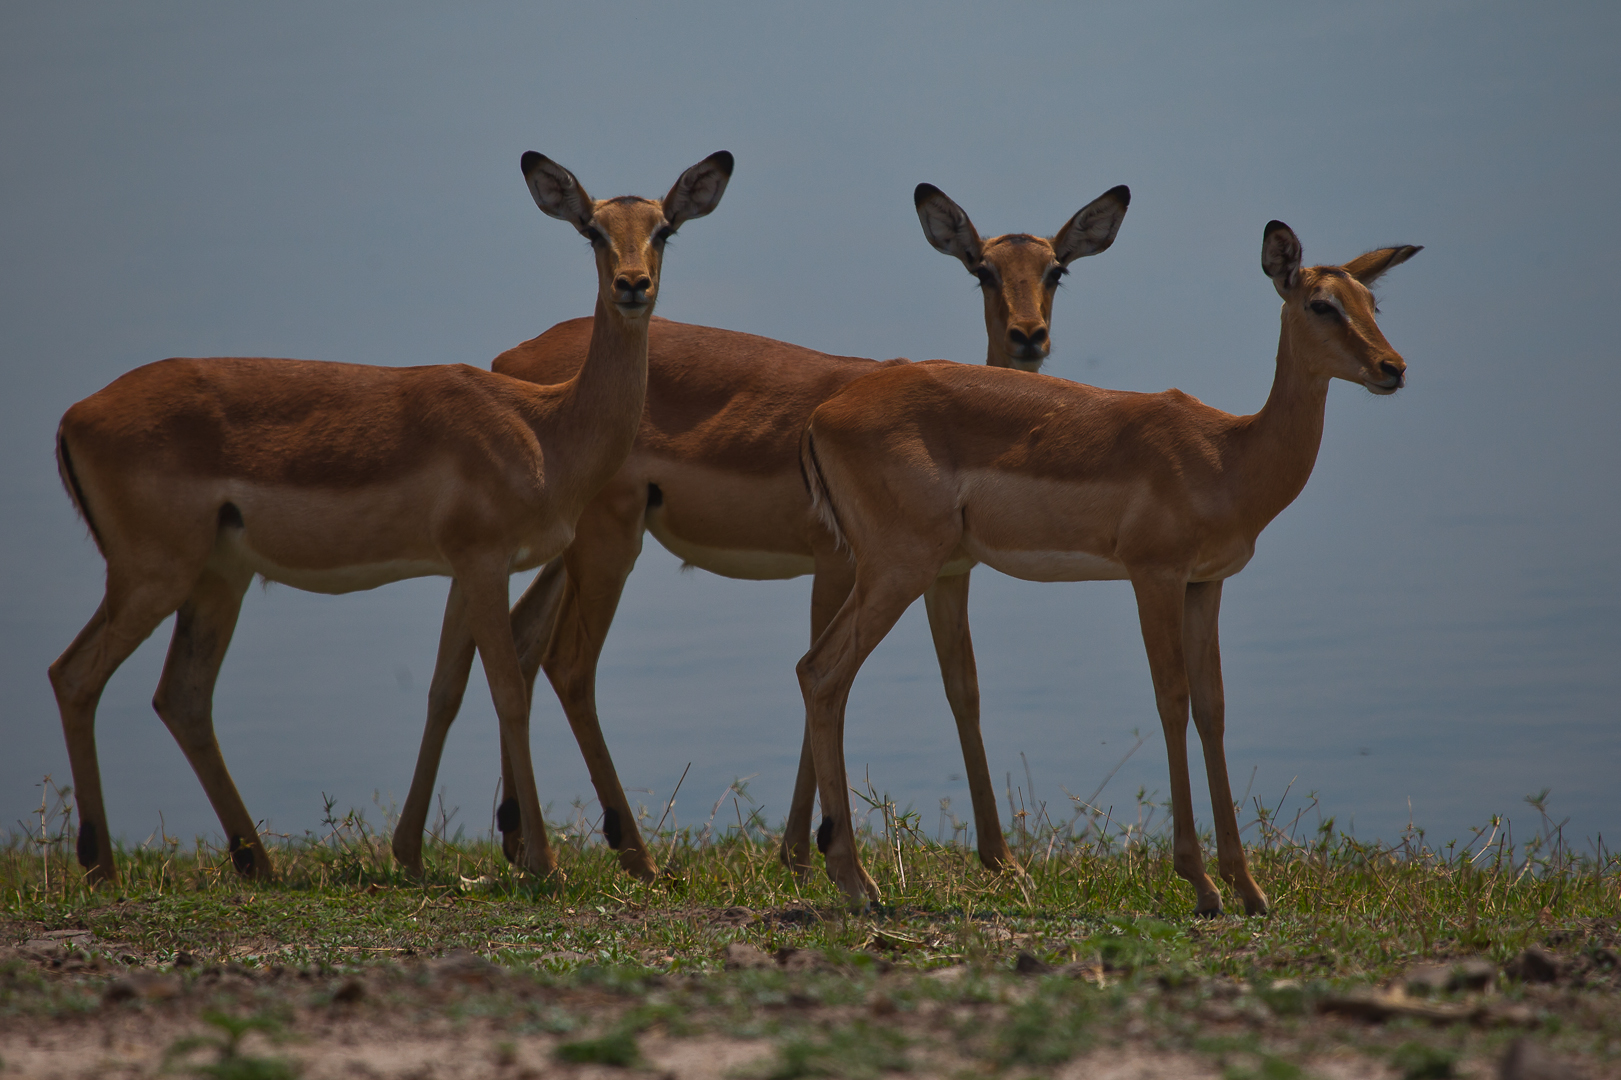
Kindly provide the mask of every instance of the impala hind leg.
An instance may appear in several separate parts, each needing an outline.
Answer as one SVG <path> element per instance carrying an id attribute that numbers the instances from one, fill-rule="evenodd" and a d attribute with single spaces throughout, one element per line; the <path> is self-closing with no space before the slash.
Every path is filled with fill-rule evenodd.
<path id="1" fill-rule="evenodd" d="M 1205 870 L 1192 812 L 1186 738 L 1189 713 L 1189 690 L 1183 633 L 1186 578 L 1162 574 L 1132 578 L 1169 761 L 1174 832 L 1173 855 L 1175 871 L 1193 885 L 1197 896 L 1196 915 L 1217 916 L 1222 910 L 1219 892 Z"/>
<path id="2" fill-rule="evenodd" d="M 423 873 L 422 852 L 423 836 L 439 765 L 448 731 L 461 706 L 476 650 L 472 635 L 467 623 L 465 597 L 458 583 L 453 580 L 449 589 L 434 670 L 429 690 L 427 718 L 411 785 L 395 829 L 391 846 L 395 858 L 408 873 L 418 877 Z"/>
<path id="3" fill-rule="evenodd" d="M 797 667 L 811 736 L 818 792 L 824 817 L 817 831 L 817 843 L 825 857 L 828 874 L 855 907 L 880 899 L 878 887 L 861 864 L 854 835 L 843 743 L 844 720 L 850 689 L 861 665 L 909 606 L 934 580 L 937 564 L 921 572 L 902 567 L 889 577 L 865 582 L 859 574 L 848 599 Z"/>
<path id="4" fill-rule="evenodd" d="M 779 855 L 783 863 L 803 879 L 813 870 L 811 851 L 811 830 L 813 803 L 816 796 L 816 775 L 808 716 L 803 735 L 801 755 Z M 854 566 L 845 551 L 829 550 L 817 552 L 812 591 L 811 614 L 811 645 L 818 640 L 850 594 L 854 579 Z"/>
<path id="5" fill-rule="evenodd" d="M 226 835 L 233 866 L 243 876 L 266 880 L 274 870 L 251 817 L 228 771 L 216 738 L 212 714 L 212 697 L 218 674 L 237 622 L 242 598 L 253 576 L 247 569 L 223 570 L 212 567 L 206 570 L 176 613 L 174 631 L 153 706 L 177 742 L 200 781 Z"/>
<path id="6" fill-rule="evenodd" d="M 457 563 L 454 577 L 463 590 L 467 624 L 483 664 L 500 727 L 502 745 L 510 760 L 514 792 L 518 801 L 523 840 L 517 865 L 533 873 L 551 876 L 557 869 L 556 858 L 550 847 L 536 787 L 528 734 L 529 698 L 513 638 L 507 600 L 508 570 L 504 559 L 472 564 Z"/>
<path id="7" fill-rule="evenodd" d="M 980 701 L 976 667 L 968 623 L 969 573 L 937 578 L 923 594 L 944 688 L 957 726 L 973 806 L 979 856 L 983 865 L 992 871 L 1019 870 L 1000 825 L 994 788 L 990 777 L 980 729 Z"/>
<path id="8" fill-rule="evenodd" d="M 126 658 L 176 609 L 184 595 L 182 590 L 165 589 L 162 577 L 149 578 L 144 588 L 122 589 L 110 569 L 107 595 L 92 617 L 61 656 L 49 666 L 49 675 L 59 707 L 73 781 L 75 804 L 80 822 L 76 854 L 91 883 L 117 882 L 117 871 L 103 797 L 94 731 L 97 705 L 108 680 Z"/>
<path id="9" fill-rule="evenodd" d="M 1194 723 L 1201 738 L 1213 810 L 1220 876 L 1241 896 L 1247 915 L 1264 915 L 1268 910 L 1268 898 L 1251 876 L 1244 853 L 1232 797 L 1224 749 L 1224 697 L 1219 650 L 1218 627 L 1222 581 L 1189 583 L 1186 591 L 1184 641 Z"/>
<path id="10" fill-rule="evenodd" d="M 643 881 L 654 880 L 658 867 L 645 845 L 602 734 L 595 695 L 598 662 L 626 580 L 641 550 L 645 496 L 639 488 L 601 495 L 579 519 L 574 540 L 561 558 L 568 569 L 560 603 L 542 665 L 559 699 L 584 758 L 603 813 L 602 829 L 609 847 L 617 851 L 621 868 Z"/>

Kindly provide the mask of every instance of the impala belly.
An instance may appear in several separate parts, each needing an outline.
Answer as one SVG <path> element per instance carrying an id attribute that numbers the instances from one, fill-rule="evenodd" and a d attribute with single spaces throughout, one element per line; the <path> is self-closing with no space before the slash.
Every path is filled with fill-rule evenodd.
<path id="1" fill-rule="evenodd" d="M 1087 552 L 998 549 L 987 547 L 966 537 L 963 546 L 979 561 L 1005 574 L 1026 580 L 1047 582 L 1062 581 L 1122 580 L 1129 576 L 1123 564 Z"/>
<path id="2" fill-rule="evenodd" d="M 773 476 L 748 475 L 684 462 L 648 461 L 645 474 L 658 494 L 650 493 L 645 519 L 647 529 L 664 548 L 688 564 L 728 578 L 751 580 L 785 579 L 814 573 L 814 559 L 809 548 L 809 499 L 797 470 Z"/>

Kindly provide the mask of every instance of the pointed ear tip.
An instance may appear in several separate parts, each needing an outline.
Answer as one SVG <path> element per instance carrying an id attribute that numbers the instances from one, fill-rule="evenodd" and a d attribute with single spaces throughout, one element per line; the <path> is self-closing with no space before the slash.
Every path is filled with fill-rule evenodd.
<path id="1" fill-rule="evenodd" d="M 934 195 L 940 193 L 938 188 L 931 184 L 927 183 L 919 183 L 914 190 L 914 206 L 920 206 L 925 200 Z"/>
<path id="2" fill-rule="evenodd" d="M 526 176 L 536 167 L 545 160 L 544 156 L 534 151 L 530 150 L 525 152 L 521 155 L 520 162 L 520 167 L 522 171 Z"/>
<path id="3" fill-rule="evenodd" d="M 1121 184 L 1111 189 L 1106 194 L 1115 198 L 1124 206 L 1130 207 L 1131 193 L 1128 185 Z"/>
<path id="4" fill-rule="evenodd" d="M 1270 237 L 1273 233 L 1281 230 L 1288 231 L 1292 233 L 1292 229 L 1283 222 L 1274 218 L 1268 222 L 1263 231 L 1263 238 Z"/>
<path id="5" fill-rule="evenodd" d="M 731 175 L 735 166 L 735 157 L 730 151 L 722 150 L 711 154 L 707 160 L 719 167 L 727 176 Z"/>

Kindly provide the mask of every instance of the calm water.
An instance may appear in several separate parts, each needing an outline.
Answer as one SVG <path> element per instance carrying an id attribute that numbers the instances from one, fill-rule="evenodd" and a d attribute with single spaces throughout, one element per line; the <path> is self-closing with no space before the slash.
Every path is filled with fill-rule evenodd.
<path id="1" fill-rule="evenodd" d="M 1428 245 L 1382 287 L 1383 329 L 1411 364 L 1410 388 L 1391 401 L 1336 386 L 1316 476 L 1226 591 L 1223 626 L 1234 789 L 1388 839 L 1413 820 L 1443 841 L 1504 813 L 1528 828 L 1524 796 L 1544 789 L 1577 838 L 1621 835 L 1613 772 L 1621 759 L 1616 399 L 1621 388 L 1605 273 L 1621 240 L 1609 179 L 1621 164 L 1613 9 L 1531 15 L 1503 6 L 1475 19 L 1390 5 L 1366 17 L 1257 8 L 1207 16 L 1045 14 L 1015 29 L 967 6 L 921 30 L 910 20 L 755 13 L 672 28 L 663 20 L 505 11 L 457 21 L 411 11 L 380 28 L 357 12 L 284 17 L 179 6 L 156 14 L 87 5 L 0 15 L 5 263 L 0 268 L 0 454 L 0 670 L 4 687 L 0 815 L 26 827 L 44 775 L 67 781 L 60 730 L 44 672 L 99 601 L 101 565 L 53 475 L 52 429 L 64 408 L 133 366 L 168 355 L 273 354 L 382 363 L 475 362 L 591 306 L 589 256 L 572 232 L 535 212 L 517 174 L 518 153 L 533 146 L 566 163 L 595 194 L 660 193 L 684 166 L 724 146 L 740 163 L 724 204 L 672 245 L 660 313 L 854 354 L 979 359 L 984 336 L 972 281 L 924 244 L 911 209 L 912 184 L 938 182 L 990 233 L 1055 229 L 1077 208 L 1120 181 L 1135 195 L 1115 249 L 1077 265 L 1055 309 L 1052 374 L 1132 390 L 1176 386 L 1233 412 L 1259 408 L 1271 377 L 1278 302 L 1257 266 L 1261 225 L 1275 215 L 1296 227 L 1310 260 L 1339 261 L 1384 242 Z M 445 583 L 420 581 L 335 599 L 275 587 L 251 592 L 216 695 L 219 737 L 250 809 L 284 833 L 317 828 L 325 794 L 342 810 L 403 799 L 418 741 Z M 793 665 L 806 647 L 809 582 L 747 583 L 682 572 L 651 539 L 629 586 L 601 668 L 601 716 L 625 784 L 659 809 L 690 761 L 675 817 L 699 822 L 736 777 L 775 824 L 784 812 L 801 735 Z M 1165 760 L 1129 589 L 1122 584 L 1034 585 L 978 571 L 972 590 L 987 747 L 998 785 L 1058 816 L 1146 738 L 1098 797 L 1119 814 L 1166 793 Z M 852 696 L 847 745 L 852 774 L 918 811 L 931 832 L 969 800 L 921 611 L 910 613 L 868 663 Z M 200 788 L 150 708 L 167 627 L 120 670 L 102 703 L 98 732 L 112 821 L 128 840 L 216 831 Z M 477 673 L 441 771 L 446 807 L 469 832 L 488 830 L 497 769 L 494 714 Z M 591 788 L 554 699 L 540 694 L 532 728 L 542 796 L 563 816 Z M 633 62 L 611 87 L 574 43 L 612 31 Z M 1052 79 L 962 78 L 963 59 L 1001 52 Z M 793 55 L 761 53 L 758 42 L 793 39 Z M 605 123 L 646 117 L 635 139 Z M 1320 96 L 1354 85 L 1355 109 Z"/>

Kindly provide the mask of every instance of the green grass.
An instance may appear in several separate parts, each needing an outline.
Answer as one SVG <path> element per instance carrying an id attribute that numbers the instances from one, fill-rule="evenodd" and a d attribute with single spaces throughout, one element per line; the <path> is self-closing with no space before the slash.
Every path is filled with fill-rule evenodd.
<path id="1" fill-rule="evenodd" d="M 1576 852 L 1545 813 L 1545 794 L 1533 800 L 1539 827 L 1516 843 L 1505 821 L 1479 831 L 1469 843 L 1430 848 L 1416 830 L 1392 845 L 1360 842 L 1325 823 L 1305 834 L 1261 810 L 1246 825 L 1252 871 L 1275 905 L 1270 917 L 1194 920 L 1192 891 L 1173 871 L 1167 838 L 1150 828 L 1107 824 L 1092 814 L 1055 826 L 1044 813 L 1016 815 L 1011 840 L 1026 872 L 991 876 L 961 844 L 927 839 L 912 816 L 875 797 L 862 855 L 886 899 L 871 911 L 852 913 L 820 871 L 802 882 L 778 863 L 775 838 L 738 805 L 735 826 L 666 832 L 651 839 L 666 875 L 650 885 L 627 878 L 581 816 L 555 836 L 563 879 L 535 881 L 510 868 L 493 842 L 434 836 L 423 880 L 410 880 L 391 862 L 386 833 L 355 813 L 328 817 L 322 833 L 273 842 L 277 879 L 261 884 L 236 878 L 227 853 L 200 842 L 120 851 L 118 888 L 87 889 L 72 862 L 65 802 L 35 837 L 14 836 L 0 851 L 0 920 L 14 928 L 83 928 L 153 964 L 236 962 L 250 970 L 360 971 L 377 962 L 409 963 L 460 947 L 486 955 L 544 985 L 623 1002 L 609 1018 L 556 1001 L 456 1006 L 513 1010 L 515 1030 L 560 1035 L 559 1058 L 624 1065 L 639 1060 L 638 1038 L 650 1029 L 677 1036 L 706 1031 L 769 1040 L 774 1050 L 750 1076 L 788 1077 L 904 1071 L 915 1058 L 918 1026 L 947 1006 L 974 1014 L 950 1029 L 952 1051 L 997 1075 L 1040 1074 L 1110 1039 L 1145 1038 L 1207 1056 L 1234 1077 L 1302 1076 L 1298 1061 L 1338 1038 L 1387 1061 L 1403 1076 L 1449 1076 L 1462 1051 L 1493 1054 L 1510 1034 L 1485 1030 L 1459 1040 L 1405 1020 L 1372 1029 L 1345 1023 L 1325 1035 L 1314 1005 L 1323 995 L 1383 982 L 1418 962 L 1483 955 L 1501 964 L 1538 943 L 1592 975 L 1598 1007 L 1572 1009 L 1529 998 L 1547 1016 L 1542 1029 L 1580 1053 L 1621 1054 L 1621 1010 L 1615 1009 L 1615 979 L 1584 959 L 1615 946 L 1621 863 L 1609 851 Z M 95 996 L 45 982 L 15 964 L 0 972 L 0 1016 L 94 1008 Z M 819 949 L 831 968 L 724 971 L 724 947 L 745 940 L 764 950 Z M 1205 1016 L 1219 1006 L 1265 1020 L 1265 1039 L 1242 1043 L 1208 1036 Z M 1021 950 L 1055 967 L 1081 960 L 1107 972 L 1105 987 L 1060 973 L 1021 978 L 1010 971 Z M 967 973 L 951 980 L 917 976 L 957 965 Z M 1156 808 L 1143 800 L 1137 821 L 1152 821 Z M 1511 982 L 1510 999 L 1530 993 Z"/>

